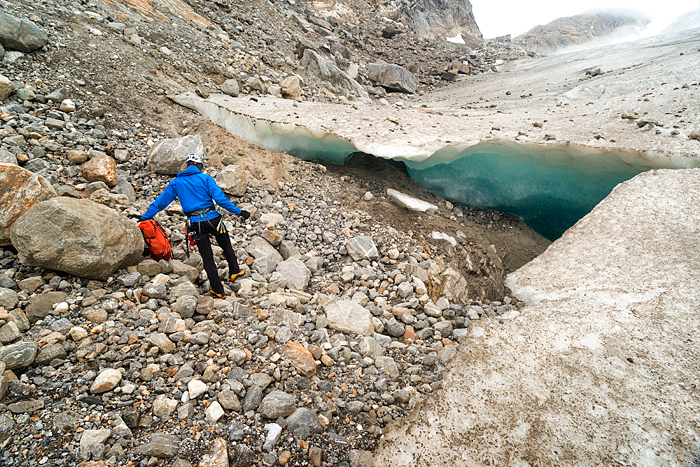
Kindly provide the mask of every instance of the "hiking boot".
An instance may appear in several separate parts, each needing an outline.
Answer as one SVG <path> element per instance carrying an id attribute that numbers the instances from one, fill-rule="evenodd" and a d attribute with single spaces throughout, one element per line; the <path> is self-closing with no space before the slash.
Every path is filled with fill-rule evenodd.
<path id="1" fill-rule="evenodd" d="M 212 289 L 210 287 L 210 293 L 217 298 L 222 299 L 226 299 L 226 297 L 225 293 L 220 294 L 216 292 Z"/>
<path id="2" fill-rule="evenodd" d="M 229 278 L 230 283 L 231 282 L 235 282 L 237 278 L 242 276 L 244 275 L 244 271 L 241 270 L 241 271 L 234 273 L 231 274 Z"/>

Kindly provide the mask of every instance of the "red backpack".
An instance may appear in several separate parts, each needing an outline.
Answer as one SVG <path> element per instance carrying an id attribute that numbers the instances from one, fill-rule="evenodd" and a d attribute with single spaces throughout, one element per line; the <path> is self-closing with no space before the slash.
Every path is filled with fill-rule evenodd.
<path id="1" fill-rule="evenodd" d="M 166 233 L 163 227 L 154 219 L 149 219 L 139 223 L 138 226 L 142 233 L 146 244 L 146 248 L 152 259 L 157 261 L 162 259 L 169 260 L 172 258 L 172 249 Z"/>

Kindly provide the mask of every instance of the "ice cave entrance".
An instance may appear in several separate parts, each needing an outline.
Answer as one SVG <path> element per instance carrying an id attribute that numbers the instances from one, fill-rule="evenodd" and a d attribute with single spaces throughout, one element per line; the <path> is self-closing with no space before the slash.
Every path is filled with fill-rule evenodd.
<path id="1" fill-rule="evenodd" d="M 420 186 L 454 203 L 501 211 L 519 216 L 533 229 L 550 240 L 555 240 L 595 207 L 616 185 L 658 165 L 651 163 L 638 153 L 622 152 L 604 152 L 588 148 L 569 146 L 554 148 L 500 141 L 492 141 L 466 147 L 445 147 L 421 162 L 395 157 L 406 165 L 409 176 Z M 336 164 L 344 163 L 353 151 L 340 142 L 341 154 L 324 145 L 324 151 L 313 151 L 313 144 L 305 144 L 302 151 L 288 148 L 288 152 L 303 159 Z"/>
<path id="2" fill-rule="evenodd" d="M 482 143 L 465 149 L 445 148 L 422 162 L 405 161 L 410 176 L 417 184 L 450 201 L 469 206 L 492 209 L 519 216 L 533 229 L 550 240 L 557 239 L 608 195 L 616 185 L 652 167 L 640 154 L 625 152 L 603 152 L 588 148 L 567 146 L 554 148 L 499 141 Z"/>

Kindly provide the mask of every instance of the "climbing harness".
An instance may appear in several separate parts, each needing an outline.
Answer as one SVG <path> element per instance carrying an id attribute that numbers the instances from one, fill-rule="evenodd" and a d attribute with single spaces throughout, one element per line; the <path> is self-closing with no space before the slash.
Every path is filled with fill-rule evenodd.
<path id="1" fill-rule="evenodd" d="M 195 238 L 202 235 L 201 228 L 202 218 L 213 227 L 212 221 L 205 216 L 208 214 L 214 212 L 218 215 L 219 219 L 216 229 L 221 235 L 227 233 L 225 225 L 223 221 L 224 213 L 215 206 L 212 207 L 186 213 L 186 244 L 187 246 L 186 251 L 188 259 L 190 255 L 190 247 L 195 251 L 196 247 Z M 192 226 L 190 218 L 196 216 L 197 218 L 197 224 L 199 228 L 199 232 L 194 232 L 190 230 Z"/>

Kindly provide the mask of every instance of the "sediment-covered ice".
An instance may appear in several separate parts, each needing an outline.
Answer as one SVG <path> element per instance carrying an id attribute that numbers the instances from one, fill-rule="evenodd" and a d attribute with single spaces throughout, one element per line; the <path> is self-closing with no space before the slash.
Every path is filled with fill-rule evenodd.
<path id="1" fill-rule="evenodd" d="M 508 285 L 518 298 L 528 303 L 512 320 L 473 321 L 445 375 L 441 390 L 427 396 L 408 418 L 390 425 L 377 451 L 375 467 L 412 467 L 509 465 L 580 466 L 619 465 L 646 467 L 696 465 L 700 444 L 700 407 L 698 366 L 700 322 L 697 305 L 700 287 L 700 169 L 648 171 L 618 186 L 604 201 L 553 244 L 543 254 L 508 277 Z"/>

